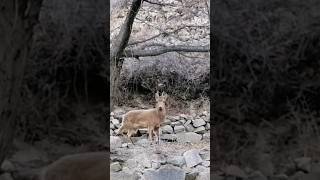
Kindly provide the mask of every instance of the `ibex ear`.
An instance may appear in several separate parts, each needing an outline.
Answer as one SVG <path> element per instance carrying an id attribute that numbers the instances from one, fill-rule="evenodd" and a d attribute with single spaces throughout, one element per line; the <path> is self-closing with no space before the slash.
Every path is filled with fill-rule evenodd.
<path id="1" fill-rule="evenodd" d="M 167 97 L 168 97 L 167 93 L 163 92 L 162 91 L 162 95 L 161 95 L 164 101 L 166 101 Z"/>
<path id="2" fill-rule="evenodd" d="M 157 91 L 155 95 L 156 102 L 157 101 L 159 101 L 159 92 Z"/>

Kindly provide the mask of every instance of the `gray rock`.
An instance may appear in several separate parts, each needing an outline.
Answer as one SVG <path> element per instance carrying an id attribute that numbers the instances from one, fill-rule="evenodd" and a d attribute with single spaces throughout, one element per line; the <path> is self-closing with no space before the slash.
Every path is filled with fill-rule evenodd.
<path id="1" fill-rule="evenodd" d="M 210 140 L 210 132 L 207 132 L 203 134 L 202 137 L 204 140 Z"/>
<path id="2" fill-rule="evenodd" d="M 167 118 L 173 122 L 180 120 L 180 117 L 178 116 L 168 116 Z"/>
<path id="3" fill-rule="evenodd" d="M 200 151 L 200 156 L 203 160 L 210 161 L 210 151 Z"/>
<path id="4" fill-rule="evenodd" d="M 120 124 L 119 120 L 114 118 L 111 118 L 111 120 L 112 124 L 116 125 Z"/>
<path id="5" fill-rule="evenodd" d="M 175 121 L 177 122 L 173 122 L 172 121 L 171 126 L 176 126 L 181 125 L 183 124 L 179 121 Z"/>
<path id="6" fill-rule="evenodd" d="M 137 163 L 135 159 L 128 159 L 125 164 L 128 168 L 132 169 L 136 167 L 137 165 Z"/>
<path id="7" fill-rule="evenodd" d="M 209 116 L 211 114 L 209 112 L 205 111 L 204 110 L 200 116 Z"/>
<path id="8" fill-rule="evenodd" d="M 151 165 L 153 169 L 157 169 L 160 168 L 161 164 L 160 162 L 152 162 Z"/>
<path id="9" fill-rule="evenodd" d="M 183 156 L 172 156 L 174 157 L 169 157 L 167 161 L 168 164 L 170 164 L 180 167 L 184 164 L 185 164 L 185 160 Z"/>
<path id="10" fill-rule="evenodd" d="M 207 172 L 200 172 L 198 176 L 197 175 L 196 180 L 210 180 L 210 172 L 209 171 Z"/>
<path id="11" fill-rule="evenodd" d="M 200 151 L 197 149 L 192 149 L 187 151 L 183 153 L 183 155 L 185 159 L 187 167 L 193 167 L 199 164 L 203 161 L 199 154 Z"/>
<path id="12" fill-rule="evenodd" d="M 4 173 L 0 175 L 0 180 L 13 180 L 13 179 L 10 173 Z"/>
<path id="13" fill-rule="evenodd" d="M 296 163 L 296 167 L 301 170 L 303 170 L 309 172 L 311 171 L 311 158 L 307 157 L 301 157 L 303 158 L 298 158 L 293 161 Z"/>
<path id="14" fill-rule="evenodd" d="M 189 142 L 192 143 L 196 143 L 200 141 L 202 137 L 202 136 L 193 132 L 189 132 L 185 133 L 180 133 L 176 134 L 177 136 L 177 142 L 181 143 L 185 143 Z"/>
<path id="15" fill-rule="evenodd" d="M 113 149 L 122 147 L 122 141 L 120 137 L 116 136 L 110 136 L 110 148 Z"/>
<path id="16" fill-rule="evenodd" d="M 111 129 L 110 130 L 110 135 L 115 135 L 114 131 Z"/>
<path id="17" fill-rule="evenodd" d="M 181 119 L 190 120 L 193 118 L 188 115 L 184 114 L 180 114 Z"/>
<path id="18" fill-rule="evenodd" d="M 187 125 L 191 124 L 192 121 L 191 120 L 187 120 L 184 124 L 184 126 L 189 126 Z"/>
<path id="19" fill-rule="evenodd" d="M 115 124 L 115 129 L 119 129 L 121 125 L 120 122 L 119 124 Z"/>
<path id="20" fill-rule="evenodd" d="M 123 143 L 122 146 L 122 148 L 126 148 L 129 147 L 128 143 Z"/>
<path id="21" fill-rule="evenodd" d="M 194 127 L 197 127 L 204 126 L 206 123 L 203 119 L 199 118 L 195 119 L 192 121 Z"/>
<path id="22" fill-rule="evenodd" d="M 166 125 L 161 128 L 163 134 L 172 134 L 173 133 L 173 129 L 170 125 Z"/>
<path id="23" fill-rule="evenodd" d="M 194 131 L 196 133 L 201 134 L 205 134 L 203 133 L 207 132 L 204 126 L 199 126 L 201 127 L 197 127 Z"/>
<path id="24" fill-rule="evenodd" d="M 112 172 L 116 172 L 121 171 L 121 166 L 119 162 L 114 162 L 110 164 L 110 169 Z"/>
<path id="25" fill-rule="evenodd" d="M 195 170 L 198 172 L 206 172 L 210 170 L 209 168 L 202 165 L 201 166 L 202 162 L 201 164 L 195 166 L 194 169 Z"/>
<path id="26" fill-rule="evenodd" d="M 177 139 L 177 138 L 176 134 L 163 134 L 161 135 L 160 136 L 161 141 L 162 140 L 171 141 L 176 141 Z"/>
<path id="27" fill-rule="evenodd" d="M 237 166 L 233 165 L 229 165 L 231 166 L 227 166 L 224 170 L 225 174 L 231 176 L 243 178 L 246 178 L 247 176 L 244 171 Z"/>
<path id="28" fill-rule="evenodd" d="M 172 165 L 164 165 L 166 166 L 162 166 L 160 169 L 156 170 L 146 170 L 143 175 L 143 179 L 146 180 L 185 180 L 185 172 L 180 168 L 176 167 Z"/>
<path id="29" fill-rule="evenodd" d="M 144 138 L 143 139 L 139 139 L 135 144 L 140 145 L 144 147 L 149 146 L 150 143 L 148 139 Z"/>
<path id="30" fill-rule="evenodd" d="M 268 180 L 268 178 L 267 178 L 259 171 L 254 171 L 253 174 L 252 172 L 248 178 L 250 180 Z"/>
<path id="31" fill-rule="evenodd" d="M 16 170 L 16 169 L 12 162 L 8 161 L 9 160 L 4 160 L 2 164 L 1 165 L 1 170 L 5 172 L 12 172 Z"/>
<path id="32" fill-rule="evenodd" d="M 172 122 L 168 119 L 165 119 L 163 123 L 161 124 L 164 125 L 170 125 L 171 123 Z"/>
<path id="33" fill-rule="evenodd" d="M 113 123 L 110 123 L 110 129 L 115 129 L 115 127 Z"/>
<path id="34" fill-rule="evenodd" d="M 144 167 L 147 168 L 151 168 L 152 166 L 152 160 L 149 158 L 150 156 L 144 153 L 139 155 L 138 155 L 136 159 L 136 161 Z"/>
<path id="35" fill-rule="evenodd" d="M 205 128 L 207 129 L 205 130 L 210 130 L 210 123 L 206 123 Z"/>
<path id="36" fill-rule="evenodd" d="M 153 160 L 151 161 L 158 162 L 163 165 L 167 163 L 167 160 L 166 155 L 162 154 L 153 154 L 151 158 Z"/>
<path id="37" fill-rule="evenodd" d="M 196 129 L 190 124 L 186 125 L 185 127 L 187 131 L 188 132 L 192 132 Z"/>
<path id="38" fill-rule="evenodd" d="M 112 117 L 114 117 L 114 119 L 116 119 L 120 122 L 122 122 L 123 115 L 118 114 L 120 115 L 116 114 Z"/>
<path id="39" fill-rule="evenodd" d="M 176 127 L 175 125 L 174 130 L 175 133 L 184 132 L 185 131 L 185 127 L 181 125 L 177 126 Z"/>
<path id="40" fill-rule="evenodd" d="M 206 167 L 210 167 L 210 161 L 204 161 L 203 160 L 202 165 Z"/>
<path id="41" fill-rule="evenodd" d="M 199 172 L 197 170 L 196 171 L 194 167 L 187 167 L 186 163 L 185 165 L 182 166 L 182 168 L 184 171 L 185 173 L 186 171 L 186 174 L 195 172 Z"/>
<path id="42" fill-rule="evenodd" d="M 200 172 L 193 172 L 186 174 L 185 180 L 195 180 L 199 173 Z"/>
<path id="43" fill-rule="evenodd" d="M 186 123 L 186 120 L 184 119 L 180 119 L 180 121 L 179 121 L 182 125 Z"/>
<path id="44" fill-rule="evenodd" d="M 140 178 L 140 176 L 139 175 L 135 173 L 119 172 L 117 173 L 111 173 L 110 176 L 110 180 L 139 180 Z"/>
<path id="45" fill-rule="evenodd" d="M 126 112 L 122 109 L 116 109 L 113 111 L 114 115 L 122 115 Z"/>

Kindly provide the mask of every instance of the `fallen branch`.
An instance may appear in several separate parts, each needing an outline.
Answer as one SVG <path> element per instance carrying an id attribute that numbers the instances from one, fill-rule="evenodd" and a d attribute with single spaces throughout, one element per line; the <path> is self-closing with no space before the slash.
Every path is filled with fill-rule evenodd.
<path id="1" fill-rule="evenodd" d="M 144 2 L 146 2 L 150 4 L 153 4 L 161 6 L 174 6 L 174 5 L 166 3 L 162 3 L 154 2 L 148 0 L 144 0 Z"/>
<path id="2" fill-rule="evenodd" d="M 148 50 L 135 50 L 129 49 L 124 51 L 123 57 L 134 57 L 136 58 L 150 56 L 157 56 L 165 53 L 172 52 L 209 52 L 210 50 L 210 49 L 209 45 L 205 46 L 188 46 L 178 45 L 176 46 L 168 46 L 160 47 L 156 49 Z"/>
<path id="3" fill-rule="evenodd" d="M 197 26 L 193 25 L 187 25 L 180 27 L 170 32 L 159 30 L 161 31 L 162 31 L 162 32 L 158 34 L 144 40 L 137 41 L 133 42 L 129 42 L 128 45 L 129 46 L 146 42 L 156 38 L 162 35 L 167 36 L 168 36 L 184 29 L 189 28 L 205 28 L 209 26 L 201 25 Z"/>

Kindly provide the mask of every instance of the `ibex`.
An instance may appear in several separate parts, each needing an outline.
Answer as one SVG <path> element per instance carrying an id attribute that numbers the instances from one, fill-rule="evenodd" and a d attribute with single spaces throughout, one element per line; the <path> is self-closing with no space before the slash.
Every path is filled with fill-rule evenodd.
<path id="1" fill-rule="evenodd" d="M 123 117 L 122 124 L 120 128 L 119 129 L 118 134 L 122 134 L 127 131 L 127 135 L 130 141 L 134 144 L 131 138 L 133 134 L 137 133 L 138 129 L 143 128 L 147 128 L 148 130 L 149 137 L 149 141 L 153 142 L 153 135 L 155 135 L 157 140 L 159 144 L 160 142 L 160 125 L 165 119 L 166 113 L 165 102 L 168 96 L 163 91 L 160 97 L 158 91 L 155 95 L 155 98 L 157 102 L 155 108 L 144 110 L 133 110 L 126 113 Z"/>
<path id="2" fill-rule="evenodd" d="M 109 157 L 108 153 L 104 152 L 93 152 L 89 153 L 84 153 L 72 155 L 67 155 L 56 161 L 51 164 L 42 171 L 38 179 L 43 180 L 104 180 L 109 179 L 109 175 L 108 163 Z"/>

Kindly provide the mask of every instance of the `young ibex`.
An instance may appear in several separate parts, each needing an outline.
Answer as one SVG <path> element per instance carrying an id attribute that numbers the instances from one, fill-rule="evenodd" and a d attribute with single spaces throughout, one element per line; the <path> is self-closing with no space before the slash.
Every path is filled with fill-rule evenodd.
<path id="1" fill-rule="evenodd" d="M 166 111 L 165 106 L 165 102 L 168 96 L 163 91 L 160 97 L 158 91 L 155 95 L 155 98 L 157 102 L 155 108 L 144 110 L 133 110 L 126 113 L 123 117 L 122 124 L 120 128 L 119 129 L 118 134 L 122 134 L 127 131 L 127 135 L 131 142 L 134 144 L 131 138 L 133 134 L 137 133 L 138 129 L 142 128 L 146 128 L 148 129 L 149 139 L 152 143 L 153 139 L 153 135 L 155 135 L 158 142 L 159 144 L 160 142 L 160 124 L 165 121 Z"/>
<path id="2" fill-rule="evenodd" d="M 109 155 L 105 152 L 92 152 L 88 153 L 84 153 L 72 155 L 67 155 L 56 161 L 51 164 L 45 168 L 43 170 L 40 174 L 38 179 L 43 180 L 105 180 L 109 178 L 109 169 L 107 169 L 109 160 Z"/>

